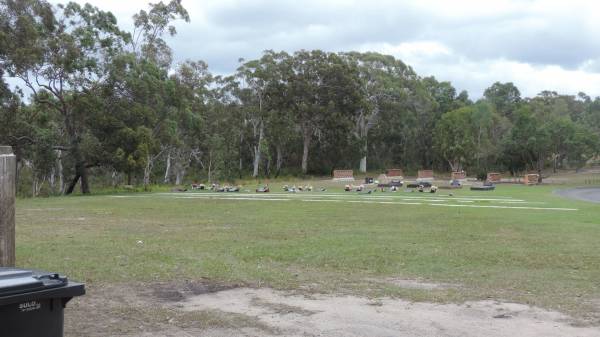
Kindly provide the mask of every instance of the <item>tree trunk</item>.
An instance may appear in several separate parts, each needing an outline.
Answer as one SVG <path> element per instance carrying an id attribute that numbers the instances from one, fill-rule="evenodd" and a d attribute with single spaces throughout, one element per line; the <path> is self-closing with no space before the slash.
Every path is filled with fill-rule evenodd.
<path id="1" fill-rule="evenodd" d="M 212 154 L 209 154 L 208 171 L 208 176 L 207 174 L 208 179 L 208 183 L 211 184 L 212 184 Z"/>
<path id="2" fill-rule="evenodd" d="M 537 172 L 538 170 L 538 184 L 541 184 L 543 179 L 542 177 L 542 173 L 544 165 L 544 161 L 542 155 L 539 155 L 538 160 L 538 167 Z"/>
<path id="3" fill-rule="evenodd" d="M 253 174 L 253 178 L 259 177 L 258 176 L 259 171 L 261 156 L 261 144 L 263 140 L 264 134 L 264 127 L 262 121 L 259 126 L 259 136 L 258 143 L 254 145 L 254 153 Z"/>
<path id="4" fill-rule="evenodd" d="M 80 175 L 76 173 L 73 179 L 67 188 L 65 194 L 68 195 L 72 193 L 76 185 L 80 178 Z"/>
<path id="5" fill-rule="evenodd" d="M 34 173 L 36 172 L 32 172 L 32 198 L 38 197 L 37 196 L 38 186 L 38 179 L 37 174 Z"/>
<path id="6" fill-rule="evenodd" d="M 147 157 L 147 162 L 144 168 L 144 173 L 143 180 L 144 190 L 148 191 L 148 187 L 150 183 L 150 177 L 152 165 L 151 161 L 153 160 L 149 154 Z"/>
<path id="7" fill-rule="evenodd" d="M 58 152 L 56 164 L 56 168 L 59 181 L 58 184 L 59 184 L 58 189 L 59 194 L 63 194 L 65 191 L 65 186 L 63 169 L 62 160 L 62 151 L 58 149 L 57 153 Z"/>
<path id="8" fill-rule="evenodd" d="M 82 162 L 79 166 L 80 173 L 81 179 L 81 193 L 84 194 L 89 194 L 90 190 L 88 178 L 88 171 L 86 167 L 85 162 Z"/>
<path id="9" fill-rule="evenodd" d="M 276 157 L 277 155 L 276 162 L 276 171 L 275 176 L 278 177 L 280 173 L 283 161 L 283 158 L 282 147 L 279 143 L 276 147 Z"/>
<path id="10" fill-rule="evenodd" d="M 180 185 L 184 182 L 183 181 L 185 174 L 185 168 L 181 165 L 175 165 L 177 166 L 176 171 L 176 178 L 175 185 Z"/>
<path id="11" fill-rule="evenodd" d="M 311 140 L 311 136 L 312 136 L 309 128 L 308 127 L 304 127 L 303 134 L 303 151 L 301 167 L 302 173 L 305 174 L 307 173 L 309 149 Z"/>
<path id="12" fill-rule="evenodd" d="M 367 133 L 366 126 L 362 133 L 363 141 L 362 150 L 361 148 L 362 156 L 359 165 L 359 172 L 364 173 L 368 172 L 367 171 L 367 154 L 368 148 L 367 137 Z"/>
<path id="13" fill-rule="evenodd" d="M 89 194 L 90 192 L 87 169 L 85 159 L 81 152 L 80 145 L 81 140 L 74 124 L 73 117 L 67 107 L 64 107 L 62 113 L 65 118 L 65 124 L 68 138 L 69 138 L 71 146 L 71 151 L 75 164 L 75 174 L 76 178 L 81 180 L 80 185 L 82 194 Z M 74 180 L 71 185 L 66 194 L 72 193 L 74 187 L 78 180 Z"/>
<path id="14" fill-rule="evenodd" d="M 167 155 L 166 166 L 164 178 L 163 180 L 164 184 L 169 184 L 170 182 L 170 178 L 171 160 L 171 151 L 169 151 Z"/>
<path id="15" fill-rule="evenodd" d="M 71 182 L 65 194 L 69 195 L 72 193 L 78 181 L 81 180 L 80 187 L 82 194 L 89 194 L 90 192 L 87 169 L 85 166 L 85 162 L 77 162 L 75 169 L 75 176 Z"/>
<path id="16" fill-rule="evenodd" d="M 452 172 L 457 172 L 461 171 L 461 166 L 459 161 L 454 161 L 448 160 L 448 162 L 450 166 Z"/>
<path id="17" fill-rule="evenodd" d="M 53 168 L 52 166 L 51 171 L 48 177 L 48 180 L 51 193 L 54 194 L 56 193 L 56 188 L 55 190 L 56 184 L 56 170 L 54 166 Z"/>
<path id="18" fill-rule="evenodd" d="M 368 172 L 367 171 L 367 156 L 365 155 L 360 159 L 359 172 L 364 173 Z"/>
<path id="19" fill-rule="evenodd" d="M 367 169 L 367 157 L 368 145 L 367 141 L 368 133 L 368 124 L 366 120 L 362 119 L 359 124 L 359 128 L 358 135 L 363 144 L 362 145 L 361 152 L 362 156 L 360 160 L 359 167 L 359 172 L 366 173 Z"/>
<path id="20" fill-rule="evenodd" d="M 267 157 L 265 165 L 265 173 L 267 178 L 270 178 L 270 173 L 271 161 L 270 157 Z"/>
<path id="21" fill-rule="evenodd" d="M 117 178 L 117 171 L 115 170 L 113 170 L 111 176 L 112 187 L 114 188 L 116 187 L 118 183 Z"/>
<path id="22" fill-rule="evenodd" d="M 239 166 L 238 168 L 239 178 L 242 179 L 243 173 L 243 160 L 242 156 L 243 150 L 243 141 L 244 139 L 242 131 L 240 134 L 239 151 L 238 149 L 239 159 Z"/>

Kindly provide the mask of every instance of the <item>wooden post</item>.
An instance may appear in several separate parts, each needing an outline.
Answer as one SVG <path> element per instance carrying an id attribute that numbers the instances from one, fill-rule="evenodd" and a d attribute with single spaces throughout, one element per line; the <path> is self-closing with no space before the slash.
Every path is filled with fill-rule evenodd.
<path id="1" fill-rule="evenodd" d="M 15 264 L 15 219 L 16 171 L 16 158 L 10 146 L 0 146 L 0 266 L 5 267 L 13 267 Z"/>

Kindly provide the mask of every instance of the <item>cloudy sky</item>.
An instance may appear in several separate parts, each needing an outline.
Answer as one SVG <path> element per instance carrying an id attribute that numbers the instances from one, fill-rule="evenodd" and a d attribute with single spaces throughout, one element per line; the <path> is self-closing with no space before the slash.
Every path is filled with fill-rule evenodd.
<path id="1" fill-rule="evenodd" d="M 438 79 L 451 81 L 459 90 L 466 89 L 473 98 L 481 97 L 484 89 L 496 81 L 513 81 L 525 96 L 532 96 L 543 90 L 554 90 L 568 95 L 583 91 L 592 96 L 600 96 L 600 4 L 593 0 L 585 1 L 521 0 L 467 1 L 421 0 L 417 1 L 357 0 L 182 0 L 190 15 L 191 23 L 177 23 L 178 35 L 169 39 L 176 61 L 204 59 L 214 73 L 228 73 L 236 68 L 240 57 L 247 59 L 259 57 L 264 49 L 293 51 L 300 49 L 321 49 L 331 51 L 375 51 L 393 55 L 409 64 L 422 76 L 433 75 Z M 128 29 L 132 26 L 131 16 L 140 9 L 146 7 L 147 0 L 80 0 L 111 11 L 117 16 L 121 27 Z"/>

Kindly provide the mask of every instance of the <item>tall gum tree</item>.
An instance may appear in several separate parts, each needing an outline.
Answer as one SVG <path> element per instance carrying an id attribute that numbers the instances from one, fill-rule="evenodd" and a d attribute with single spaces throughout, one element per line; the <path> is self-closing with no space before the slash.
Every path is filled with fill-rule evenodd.
<path id="1" fill-rule="evenodd" d="M 324 130 L 328 119 L 334 118 L 343 121 L 349 121 L 351 115 L 355 110 L 358 103 L 357 76 L 355 70 L 346 63 L 339 55 L 318 50 L 308 51 L 302 50 L 294 53 L 290 61 L 291 65 L 288 72 L 289 93 L 290 97 L 289 106 L 302 138 L 302 149 L 301 172 L 306 175 L 308 168 L 309 151 L 314 137 Z"/>
<path id="2" fill-rule="evenodd" d="M 121 52 L 123 44 L 129 40 L 129 35 L 120 30 L 113 15 L 88 4 L 82 6 L 75 3 L 53 7 L 42 1 L 15 1 L 7 0 L 3 5 L 3 44 L 7 44 L 8 52 L 2 54 L 2 62 L 9 74 L 20 79 L 31 92 L 36 103 L 57 111 L 61 117 L 68 143 L 60 147 L 72 158 L 75 166 L 74 175 L 65 193 L 70 194 L 80 179 L 82 193 L 89 193 L 88 170 L 90 164 L 81 146 L 84 137 L 88 112 L 77 108 L 80 100 L 93 93 L 106 78 L 105 66 L 110 63 L 113 57 Z"/>
<path id="3" fill-rule="evenodd" d="M 367 53 L 350 52 L 341 55 L 357 68 L 358 74 L 360 96 L 362 100 L 354 116 L 355 122 L 355 136 L 359 139 L 361 156 L 359 167 L 359 171 L 364 173 L 367 169 L 368 137 L 369 131 L 380 121 L 380 113 L 384 107 L 407 100 L 412 91 L 411 84 L 417 82 L 418 78 L 415 72 L 401 61 L 391 56 L 371 52 Z"/>

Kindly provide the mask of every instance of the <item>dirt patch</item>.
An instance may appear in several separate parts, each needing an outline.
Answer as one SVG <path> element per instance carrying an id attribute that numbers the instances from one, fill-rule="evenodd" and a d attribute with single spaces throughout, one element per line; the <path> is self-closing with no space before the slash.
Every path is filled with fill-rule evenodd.
<path id="1" fill-rule="evenodd" d="M 600 328 L 593 326 L 573 327 L 571 318 L 562 314 L 520 304 L 491 301 L 477 301 L 460 304 L 442 304 L 408 301 L 389 298 L 367 298 L 352 296 L 339 296 L 314 293 L 307 295 L 298 292 L 278 291 L 267 288 L 240 287 L 240 285 L 200 280 L 189 282 L 118 284 L 101 286 L 89 284 L 87 295 L 73 300 L 67 307 L 65 319 L 65 336 L 107 337 L 114 336 L 174 337 L 207 336 L 214 337 L 237 336 L 253 337 L 264 336 L 287 336 L 291 337 L 310 336 L 348 337 L 367 336 L 372 337 L 395 336 L 446 337 L 462 336 L 466 337 L 483 336 L 497 337 L 504 336 L 542 336 L 546 337 L 571 336 L 589 337 L 600 335 Z M 421 289 L 425 291 L 435 291 L 452 285 L 436 284 L 416 280 L 388 279 L 381 282 L 391 282 L 397 286 Z"/>
<path id="2" fill-rule="evenodd" d="M 436 283 L 428 282 L 420 280 L 407 279 L 395 278 L 390 278 L 383 280 L 383 282 L 389 284 L 402 288 L 410 289 L 433 290 L 441 290 L 457 288 L 459 287 L 456 285 L 444 283 Z"/>
<path id="3" fill-rule="evenodd" d="M 201 280 L 197 281 L 188 281 L 176 283 L 172 282 L 156 283 L 149 285 L 148 289 L 151 289 L 153 296 L 164 301 L 176 302 L 181 301 L 190 296 L 199 295 L 227 290 L 245 286 L 246 285 L 241 284 L 221 283 L 208 280 Z"/>
<path id="4" fill-rule="evenodd" d="M 214 309 L 187 311 L 179 309 L 175 304 L 186 296 L 196 296 L 235 287 L 218 283 L 211 283 L 205 280 L 197 282 L 171 283 L 96 285 L 88 284 L 86 296 L 76 298 L 68 304 L 65 313 L 65 337 L 80 337 L 145 336 L 149 337 L 170 336 L 178 337 L 201 336 L 257 336 L 277 334 L 277 330 L 261 323 L 254 317 L 239 313 L 232 313 Z"/>
<path id="5" fill-rule="evenodd" d="M 264 308 L 270 311 L 271 313 L 280 315 L 295 314 L 305 316 L 309 316 L 317 313 L 319 311 L 309 310 L 303 309 L 302 307 L 291 305 L 279 302 L 269 302 L 262 298 L 255 297 L 251 301 L 251 305 Z"/>
<path id="6" fill-rule="evenodd" d="M 480 301 L 455 304 L 414 303 L 402 300 L 385 298 L 375 301 L 361 297 L 347 296 L 317 295 L 313 294 L 309 297 L 265 288 L 238 288 L 217 292 L 193 296 L 180 303 L 182 311 L 219 310 L 256 317 L 259 322 L 277 329 L 285 336 L 424 336 L 439 337 L 462 336 L 489 336 L 493 337 L 508 336 L 573 336 L 588 337 L 600 335 L 600 327 L 576 327 L 569 324 L 570 318 L 562 314 L 520 304 L 491 301 Z M 289 311 L 274 309 L 274 306 L 296 308 Z M 307 315 L 298 312 L 298 308 L 311 313 Z M 268 336 L 264 334 L 255 336 Z"/>

